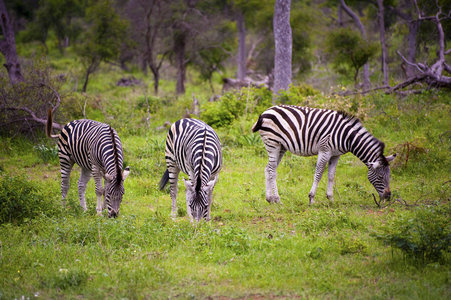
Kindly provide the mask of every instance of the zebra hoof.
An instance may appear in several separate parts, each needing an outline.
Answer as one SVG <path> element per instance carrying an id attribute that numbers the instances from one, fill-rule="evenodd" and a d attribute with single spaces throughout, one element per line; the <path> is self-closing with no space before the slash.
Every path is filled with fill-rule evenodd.
<path id="1" fill-rule="evenodd" d="M 315 201 L 314 200 L 314 196 L 309 195 L 309 205 L 313 205 Z"/>
<path id="2" fill-rule="evenodd" d="M 332 195 L 327 195 L 327 198 L 330 202 L 334 202 L 334 199 Z"/>
<path id="3" fill-rule="evenodd" d="M 272 203 L 280 203 L 280 197 L 278 196 L 268 196 L 270 197 L 266 197 L 267 202 Z"/>

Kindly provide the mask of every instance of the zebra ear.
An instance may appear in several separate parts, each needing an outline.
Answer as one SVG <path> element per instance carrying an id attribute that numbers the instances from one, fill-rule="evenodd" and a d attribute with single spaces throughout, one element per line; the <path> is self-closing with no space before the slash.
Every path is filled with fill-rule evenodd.
<path id="1" fill-rule="evenodd" d="M 388 162 L 390 162 L 394 160 L 397 155 L 396 153 L 387 157 L 386 158 Z"/>
<path id="2" fill-rule="evenodd" d="M 380 165 L 381 164 L 377 161 L 375 162 L 369 162 L 368 164 L 371 168 L 375 169 L 379 167 Z"/>
<path id="3" fill-rule="evenodd" d="M 112 181 L 113 180 L 113 176 L 107 173 L 105 173 L 104 178 L 109 181 Z"/>
<path id="4" fill-rule="evenodd" d="M 125 180 L 128 176 L 130 172 L 130 170 L 128 166 L 123 170 L 122 175 L 122 180 L 125 181 Z"/>

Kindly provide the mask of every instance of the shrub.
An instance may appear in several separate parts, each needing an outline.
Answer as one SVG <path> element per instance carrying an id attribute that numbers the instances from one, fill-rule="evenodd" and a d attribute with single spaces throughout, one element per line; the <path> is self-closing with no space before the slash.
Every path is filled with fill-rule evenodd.
<path id="1" fill-rule="evenodd" d="M 304 105 L 308 104 L 308 99 L 311 97 L 321 96 L 319 92 L 309 85 L 305 84 L 301 84 L 297 86 L 291 85 L 288 90 L 281 90 L 277 99 L 277 102 L 289 105 Z"/>
<path id="2" fill-rule="evenodd" d="M 386 227 L 384 233 L 377 236 L 380 240 L 394 248 L 399 249 L 403 252 L 406 257 L 411 258 L 416 261 L 424 262 L 435 261 L 439 261 L 442 257 L 444 252 L 450 252 L 451 240 L 450 207 L 426 207 L 416 209 L 413 214 L 407 214 L 397 219 Z"/>
<path id="3" fill-rule="evenodd" d="M 232 113 L 227 109 L 223 109 L 224 105 L 220 102 L 211 102 L 213 103 L 208 103 L 203 107 L 204 109 L 201 114 L 201 119 L 214 128 L 225 127 L 229 125 L 233 122 L 234 117 Z"/>
<path id="4" fill-rule="evenodd" d="M 60 205 L 50 197 L 43 194 L 41 190 L 39 190 L 35 184 L 22 177 L 9 176 L 8 174 L 0 174 L 0 224 L 8 222 L 21 223 L 26 219 L 31 219 L 42 214 L 49 215 L 53 215 L 58 214 L 61 210 Z"/>
<path id="5" fill-rule="evenodd" d="M 65 81 L 65 76 L 54 76 L 48 63 L 43 59 L 35 59 L 31 61 L 26 61 L 22 64 L 24 77 L 24 81 L 19 84 L 13 85 L 9 82 L 9 78 L 5 75 L 4 70 L 0 70 L 0 107 L 2 107 L 2 112 L 0 115 L 0 131 L 8 134 L 20 132 L 32 132 L 37 129 L 42 132 L 42 124 L 36 121 L 35 117 L 46 120 L 48 108 L 59 104 L 59 96 L 58 91 Z"/>
<path id="6" fill-rule="evenodd" d="M 45 145 L 41 144 L 41 145 L 34 146 L 33 148 L 37 151 L 38 155 L 43 162 L 46 163 L 51 162 L 49 161 L 56 162 L 58 159 L 58 149 L 56 145 L 52 147 L 48 147 Z"/>
<path id="7" fill-rule="evenodd" d="M 218 102 L 208 103 L 202 107 L 201 119 L 211 126 L 214 127 L 226 127 L 233 123 L 233 121 L 241 116 L 247 115 L 249 116 L 262 113 L 266 109 L 272 105 L 272 94 L 267 88 L 260 88 L 250 87 L 248 88 L 244 88 L 238 91 L 232 91 L 223 95 Z"/>

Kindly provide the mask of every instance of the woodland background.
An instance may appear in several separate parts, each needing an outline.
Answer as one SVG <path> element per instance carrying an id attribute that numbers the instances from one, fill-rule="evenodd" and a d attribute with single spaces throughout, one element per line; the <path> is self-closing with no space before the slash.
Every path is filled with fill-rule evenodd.
<path id="1" fill-rule="evenodd" d="M 279 299 L 307 298 L 450 299 L 450 257 L 451 225 L 450 187 L 451 162 L 450 73 L 451 1 L 393 0 L 386 1 L 324 0 L 279 1 L 183 0 L 162 1 L 126 0 L 107 1 L 69 0 L 0 0 L 0 54 L 0 155 L 0 299 L 24 298 Z M 307 195 L 313 179 L 316 157 L 305 158 L 287 154 L 278 168 L 278 185 L 283 205 L 270 205 L 265 201 L 264 172 L 268 157 L 259 136 L 250 131 L 259 114 L 272 105 L 282 103 L 343 110 L 360 118 L 367 129 L 386 144 L 386 154 L 399 153 L 391 168 L 392 201 L 378 207 L 373 201 L 374 189 L 366 178 L 366 167 L 351 154 L 341 156 L 334 185 L 335 203 L 331 203 L 325 198 L 326 180 L 321 181 L 315 205 L 309 207 Z M 49 107 L 55 112 L 54 134 L 71 120 L 86 118 L 108 123 L 119 132 L 124 149 L 125 164 L 131 167 L 119 218 L 96 217 L 94 185 L 91 180 L 87 190 L 87 213 L 79 208 L 77 187 L 78 169 L 73 170 L 67 207 L 61 205 L 59 164 L 55 142 L 45 137 L 44 128 Z M 164 149 L 168 125 L 187 115 L 201 119 L 216 129 L 223 145 L 224 167 L 215 190 L 211 222 L 193 226 L 186 216 L 184 185 L 179 185 L 177 221 L 170 219 L 170 193 L 157 187 L 165 168 Z"/>

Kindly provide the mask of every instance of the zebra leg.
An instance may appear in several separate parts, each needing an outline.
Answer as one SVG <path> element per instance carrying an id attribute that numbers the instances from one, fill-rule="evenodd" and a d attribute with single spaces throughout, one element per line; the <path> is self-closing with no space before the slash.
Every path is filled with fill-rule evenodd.
<path id="1" fill-rule="evenodd" d="M 96 208 L 97 214 L 99 217 L 102 213 L 102 211 L 105 207 L 106 206 L 104 192 L 105 194 L 105 190 L 102 183 L 102 177 L 101 173 L 95 172 L 94 171 L 93 175 L 95 183 L 95 191 L 97 199 L 97 204 Z M 102 203 L 102 195 L 104 198 L 103 205 Z"/>
<path id="2" fill-rule="evenodd" d="M 81 168 L 81 174 L 78 183 L 79 199 L 80 205 L 84 210 L 85 211 L 87 210 L 85 197 L 85 193 L 88 181 L 90 180 L 91 176 L 91 172 L 88 170 L 84 168 Z"/>
<path id="3" fill-rule="evenodd" d="M 268 154 L 269 160 L 267 165 L 265 169 L 266 193 L 266 200 L 270 203 L 280 203 L 280 198 L 278 192 L 276 180 L 277 174 L 277 168 L 286 150 L 282 150 L 282 148 L 280 144 L 274 147 L 275 146 L 265 144 Z"/>
<path id="4" fill-rule="evenodd" d="M 327 197 L 332 203 L 333 201 L 333 190 L 334 180 L 336 169 L 338 162 L 340 156 L 334 156 L 330 158 L 328 166 L 328 176 L 327 193 Z"/>
<path id="5" fill-rule="evenodd" d="M 329 153 L 325 152 L 319 152 L 316 167 L 314 178 L 314 181 L 311 189 L 309 193 L 309 203 L 310 205 L 314 203 L 314 199 L 318 185 L 322 177 L 324 169 L 329 160 L 330 160 L 331 156 Z"/>
<path id="6" fill-rule="evenodd" d="M 67 205 L 66 204 L 66 198 L 70 185 L 70 174 L 74 164 L 74 162 L 70 160 L 66 160 L 66 159 L 60 156 L 60 161 L 61 181 L 61 189 L 63 206 Z"/>
<path id="7" fill-rule="evenodd" d="M 210 190 L 209 191 L 208 200 L 209 198 L 208 211 L 206 221 L 210 221 L 211 220 L 210 211 L 211 213 L 211 208 L 213 200 L 213 191 L 219 176 L 220 175 L 216 175 L 214 179 L 211 180 L 211 182 L 213 182 Z"/>
<path id="8" fill-rule="evenodd" d="M 177 167 L 173 166 L 168 166 L 169 177 L 170 189 L 170 194 L 172 202 L 171 209 L 171 216 L 174 220 L 175 219 L 177 215 L 177 207 L 176 203 L 177 193 L 177 186 L 178 178 L 180 170 Z M 188 215 L 191 213 L 187 211 Z"/>

